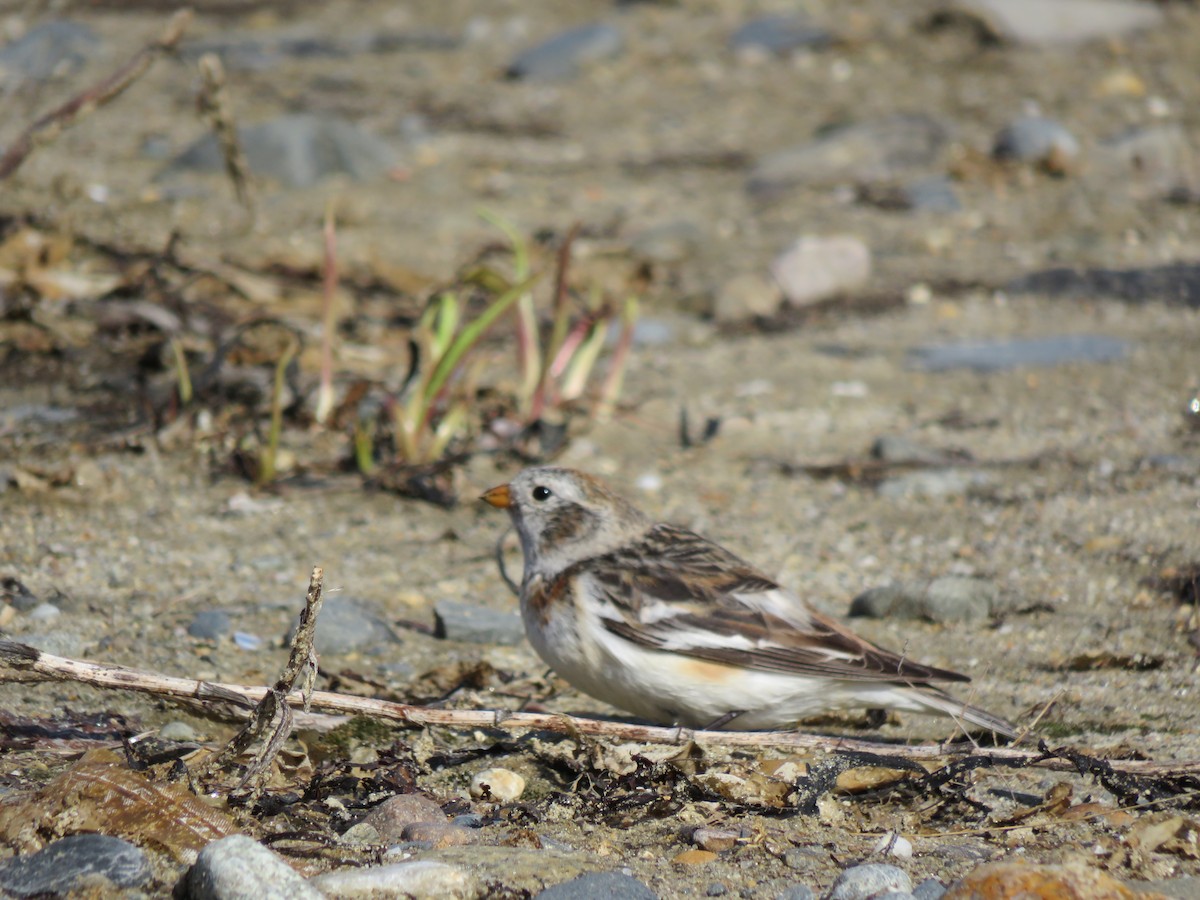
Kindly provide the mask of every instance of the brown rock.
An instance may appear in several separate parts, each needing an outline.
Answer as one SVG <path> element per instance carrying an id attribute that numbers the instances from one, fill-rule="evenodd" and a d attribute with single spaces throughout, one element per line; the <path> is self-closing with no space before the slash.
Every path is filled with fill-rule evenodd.
<path id="1" fill-rule="evenodd" d="M 1081 863 L 1075 863 L 1059 866 L 1004 862 L 982 865 L 951 886 L 942 900 L 1150 900 L 1158 895 L 1137 892 L 1105 873 Z"/>
<path id="2" fill-rule="evenodd" d="M 692 835 L 692 841 L 703 850 L 714 852 L 721 852 L 733 848 L 737 843 L 739 835 L 733 832 L 702 827 L 696 829 Z"/>
<path id="3" fill-rule="evenodd" d="M 393 842 L 403 839 L 402 835 L 406 827 L 414 823 L 446 823 L 446 817 L 437 803 L 422 794 L 403 794 L 391 798 L 371 810 L 363 820 L 376 828 L 383 842 Z"/>
<path id="4" fill-rule="evenodd" d="M 674 857 L 672 862 L 679 865 L 685 865 L 690 866 L 707 864 L 718 858 L 716 853 L 707 850 L 699 849 L 691 849 L 683 852 Z"/>
<path id="5" fill-rule="evenodd" d="M 474 830 L 446 822 L 416 822 L 405 827 L 400 838 L 405 841 L 420 841 L 430 843 L 434 849 L 467 845 L 477 842 L 478 836 Z"/>

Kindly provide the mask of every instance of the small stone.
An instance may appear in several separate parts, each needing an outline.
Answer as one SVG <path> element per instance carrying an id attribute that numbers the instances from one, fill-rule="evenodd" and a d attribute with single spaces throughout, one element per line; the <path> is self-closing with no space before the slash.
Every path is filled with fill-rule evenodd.
<path id="1" fill-rule="evenodd" d="M 1135 126 L 1104 140 L 1096 150 L 1095 157 L 1101 169 L 1098 177 L 1119 178 L 1124 183 L 1143 185 L 1137 195 L 1162 196 L 1195 194 L 1200 188 L 1200 161 L 1193 143 L 1181 125 L 1176 122 L 1146 127 Z"/>
<path id="2" fill-rule="evenodd" d="M 948 454 L 932 449 L 899 435 L 882 435 L 873 442 L 870 452 L 872 458 L 888 463 L 918 463 L 928 465 L 944 465 L 953 461 Z"/>
<path id="3" fill-rule="evenodd" d="M 783 56 L 801 49 L 820 49 L 832 44 L 833 35 L 830 31 L 811 24 L 805 17 L 793 15 L 766 15 L 746 22 L 729 38 L 729 48 L 736 52 L 759 52 L 772 55 Z"/>
<path id="4" fill-rule="evenodd" d="M 199 610 L 188 625 L 187 632 L 189 636 L 197 639 L 215 641 L 232 631 L 232 621 L 228 612 L 219 609 Z"/>
<path id="5" fill-rule="evenodd" d="M 778 285 L 773 281 L 755 273 L 744 273 L 727 280 L 716 295 L 712 312 L 714 320 L 719 323 L 743 322 L 756 318 L 768 318 L 777 314 L 783 302 L 783 296 Z"/>
<path id="6" fill-rule="evenodd" d="M 399 642 L 388 624 L 375 613 L 351 598 L 334 595 L 326 599 L 316 628 L 315 645 L 319 655 L 338 655 Z M 289 645 L 299 624 L 294 624 L 288 634 L 287 639 Z"/>
<path id="7" fill-rule="evenodd" d="M 194 900 L 322 900 L 323 895 L 276 854 L 248 836 L 239 834 L 213 841 L 203 849 L 187 876 L 188 897 Z"/>
<path id="8" fill-rule="evenodd" d="M 977 900 L 981 898 L 1021 898 L 1025 900 L 1058 900 L 1069 897 L 1105 898 L 1105 900 L 1134 900 L 1140 895 L 1108 874 L 1081 862 L 1062 865 L 1038 865 L 1016 862 L 997 862 L 980 866 L 950 886 L 942 896 L 942 900 Z"/>
<path id="9" fill-rule="evenodd" d="M 954 497 L 968 494 L 972 489 L 989 484 L 993 479 L 987 472 L 954 468 L 910 472 L 887 478 L 876 488 L 880 496 L 896 499 Z"/>
<path id="10" fill-rule="evenodd" d="M 525 635 L 523 622 L 519 614 L 451 600 L 437 601 L 434 608 L 435 624 L 435 635 L 442 639 L 484 644 L 517 645 L 524 640 Z"/>
<path id="11" fill-rule="evenodd" d="M 1108 362 L 1124 358 L 1132 348 L 1129 341 L 1104 335 L 1073 334 L 1034 338 L 991 341 L 964 341 L 946 344 L 924 345 L 909 352 L 909 364 L 914 368 L 926 371 L 946 371 L 965 368 L 983 372 L 989 372 L 1034 366 L 1045 367 L 1077 362 Z"/>
<path id="12" fill-rule="evenodd" d="M 691 840 L 700 848 L 713 852 L 722 852 L 733 848 L 738 843 L 739 833 L 702 827 L 697 829 L 692 833 Z"/>
<path id="13" fill-rule="evenodd" d="M 723 896 L 728 892 L 726 886 L 720 882 L 712 882 L 706 886 L 705 892 L 705 896 L 712 897 L 718 897 Z"/>
<path id="14" fill-rule="evenodd" d="M 194 728 L 187 722 L 177 720 L 165 724 L 159 731 L 159 738 L 164 741 L 183 742 L 191 742 L 197 740 L 197 734 Z"/>
<path id="15" fill-rule="evenodd" d="M 771 264 L 771 274 L 779 286 L 787 303 L 794 307 L 803 307 L 857 289 L 867 282 L 871 274 L 871 254 L 869 249 L 860 239 L 850 236 L 835 236 L 829 237 L 807 236 L 799 239 L 780 254 Z"/>
<path id="16" fill-rule="evenodd" d="M 881 836 L 872 848 L 873 853 L 888 855 L 903 859 L 911 858 L 913 854 L 913 848 L 911 842 L 894 832 L 890 832 Z"/>
<path id="17" fill-rule="evenodd" d="M 907 893 L 911 892 L 912 885 L 909 877 L 903 870 L 891 865 L 877 863 L 854 866 L 843 871 L 835 881 L 824 900 L 870 900 L 891 891 Z"/>
<path id="18" fill-rule="evenodd" d="M 1000 610 L 999 591 L 995 584 L 984 579 L 958 576 L 943 576 L 927 582 L 900 582 L 870 589 L 855 597 L 850 606 L 849 615 L 853 617 L 922 619 L 932 622 L 976 622 L 986 620 Z"/>
<path id="19" fill-rule="evenodd" d="M 1005 291 L 1017 294 L 1044 294 L 1054 297 L 1085 298 L 1109 297 L 1132 303 L 1142 303 L 1154 301 L 1200 308 L 1200 265 L 1189 263 L 1173 263 L 1167 265 L 1128 269 L 1078 269 L 1070 267 L 1050 268 L 1012 280 L 1005 287 Z"/>
<path id="20" fill-rule="evenodd" d="M 349 846 L 367 846 L 382 843 L 381 838 L 376 828 L 368 822 L 363 821 L 357 823 L 349 828 L 339 836 L 339 842 Z"/>
<path id="21" fill-rule="evenodd" d="M 63 838 L 30 855 L 13 857 L 0 862 L 0 890 L 14 896 L 25 897 L 48 894 L 62 894 L 76 890 L 99 894 L 102 884 L 124 888 L 136 888 L 151 877 L 150 863 L 143 851 L 134 845 L 118 838 L 96 834 L 84 834 Z"/>
<path id="22" fill-rule="evenodd" d="M 678 865 L 691 866 L 704 865 L 712 862 L 718 858 L 717 854 L 708 850 L 698 849 L 692 849 L 681 852 L 672 859 L 672 862 Z"/>
<path id="23" fill-rule="evenodd" d="M 788 868 L 799 870 L 809 870 L 821 862 L 824 858 L 824 854 L 815 848 L 811 847 L 793 847 L 784 852 L 782 860 Z"/>
<path id="24" fill-rule="evenodd" d="M 61 615 L 61 611 L 58 606 L 47 602 L 41 602 L 27 613 L 29 621 L 43 624 L 52 622 L 58 619 Z"/>
<path id="25" fill-rule="evenodd" d="M 917 212 L 946 213 L 961 211 L 962 206 L 951 180 L 945 176 L 935 175 L 913 180 L 900 186 L 898 191 L 901 207 Z"/>
<path id="26" fill-rule="evenodd" d="M 624 39 L 620 29 L 606 23 L 592 23 L 567 30 L 521 53 L 509 66 L 506 72 L 507 78 L 521 80 L 561 80 L 577 76 L 582 66 L 620 55 L 624 49 Z"/>
<path id="27" fill-rule="evenodd" d="M 472 900 L 482 895 L 482 887 L 473 875 L 455 866 L 443 862 L 419 860 L 362 868 L 345 868 L 316 876 L 311 881 L 311 885 L 327 896 L 355 900 L 373 900 L 386 897 L 404 897 L 413 900 Z"/>
<path id="28" fill-rule="evenodd" d="M 565 882 L 550 886 L 535 895 L 536 900 L 595 900 L 600 897 L 606 900 L 657 900 L 657 895 L 647 886 L 631 876 L 612 871 L 585 874 Z"/>
<path id="29" fill-rule="evenodd" d="M 945 885 L 939 880 L 935 878 L 928 878 L 917 884 L 912 893 L 915 900 L 941 900 L 947 889 Z"/>
<path id="30" fill-rule="evenodd" d="M 440 849 L 448 847 L 469 845 L 478 842 L 479 837 L 476 831 L 469 828 L 454 825 L 448 822 L 416 822 L 405 827 L 401 836 L 402 841 L 406 841 L 427 843 L 432 849 Z"/>
<path id="31" fill-rule="evenodd" d="M 810 887 L 802 884 L 791 885 L 775 895 L 775 900 L 816 900 L 816 896 Z"/>
<path id="32" fill-rule="evenodd" d="M 1053 119 L 1031 116 L 1015 120 L 1000 131 L 993 142 L 992 154 L 995 159 L 1028 163 L 1039 166 L 1051 174 L 1064 174 L 1073 169 L 1077 163 L 1080 152 L 1078 140 L 1062 125 Z"/>
<path id="33" fill-rule="evenodd" d="M 445 822 L 447 818 L 437 803 L 422 794 L 398 794 L 375 807 L 364 817 L 363 821 L 375 827 L 384 843 L 390 843 L 402 840 L 402 835 L 406 827 L 414 823 Z"/>
<path id="34" fill-rule="evenodd" d="M 990 39 L 1030 45 L 1067 45 L 1105 38 L 1115 38 L 1144 29 L 1161 25 L 1164 21 L 1162 12 L 1149 4 L 1127 0 L 1056 0 L 1049 9 L 1045 0 L 954 0 L 948 7 L 978 24 Z"/>
<path id="35" fill-rule="evenodd" d="M 478 773 L 471 779 L 470 790 L 471 796 L 476 799 L 486 799 L 498 802 L 512 802 L 519 798 L 525 789 L 525 779 L 520 775 L 505 768 L 489 768 Z"/>
<path id="36" fill-rule="evenodd" d="M 262 638 L 254 634 L 242 631 L 236 631 L 232 634 L 234 643 L 239 649 L 247 651 L 256 651 L 261 648 L 263 642 Z"/>

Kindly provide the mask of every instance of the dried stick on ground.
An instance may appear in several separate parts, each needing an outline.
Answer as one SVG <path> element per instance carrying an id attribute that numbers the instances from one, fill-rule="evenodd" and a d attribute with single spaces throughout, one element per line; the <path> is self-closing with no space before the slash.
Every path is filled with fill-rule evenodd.
<path id="1" fill-rule="evenodd" d="M 201 90 L 197 97 L 197 108 L 212 129 L 222 155 L 226 172 L 233 184 L 236 197 L 253 220 L 257 211 L 251 190 L 250 169 L 238 136 L 235 123 L 225 87 L 226 83 L 225 72 L 218 55 L 206 52 L 200 59 L 198 65 L 203 81 Z"/>
<path id="2" fill-rule="evenodd" d="M 64 129 L 93 111 L 113 100 L 144 74 L 158 57 L 174 48 L 182 37 L 192 18 L 192 11 L 186 8 L 175 13 L 162 33 L 156 40 L 140 49 L 130 60 L 102 81 L 80 93 L 56 109 L 40 118 L 15 140 L 0 159 L 0 180 L 6 178 L 19 167 L 36 147 L 53 141 Z"/>
<path id="3" fill-rule="evenodd" d="M 316 624 L 322 602 L 323 568 L 313 567 L 305 607 L 301 614 L 299 626 L 293 638 L 288 662 L 274 685 L 266 691 L 258 703 L 250 720 L 208 764 L 199 778 L 209 784 L 220 771 L 228 768 L 255 743 L 263 741 L 263 745 L 254 756 L 233 793 L 251 801 L 262 791 L 270 765 L 291 733 L 293 725 L 290 697 L 300 681 L 299 699 L 307 713 L 318 669 L 314 641 Z"/>
<path id="4" fill-rule="evenodd" d="M 1066 770 L 1075 768 L 1063 759 L 1044 759 L 1041 751 L 1016 748 L 991 748 L 983 750 L 968 742 L 903 745 L 794 732 L 693 731 L 688 729 L 638 725 L 553 714 L 513 713 L 500 710 L 453 710 L 424 707 L 314 690 L 307 698 L 296 692 L 287 697 L 288 704 L 327 712 L 369 716 L 419 727 L 442 727 L 464 729 L 542 730 L 565 734 L 580 734 L 642 743 L 681 743 L 689 740 L 701 745 L 717 746 L 770 747 L 808 751 L 879 753 L 909 759 L 935 760 L 957 755 L 977 753 L 998 760 L 1027 761 L 1042 767 Z M 264 687 L 214 683 L 155 674 L 124 667 L 54 656 L 17 642 L 0 640 L 0 681 L 74 681 L 99 687 L 121 689 L 192 701 L 247 705 L 259 702 L 269 691 Z M 1178 775 L 1200 773 L 1200 760 L 1161 762 L 1146 760 L 1110 760 L 1111 770 L 1132 775 Z"/>

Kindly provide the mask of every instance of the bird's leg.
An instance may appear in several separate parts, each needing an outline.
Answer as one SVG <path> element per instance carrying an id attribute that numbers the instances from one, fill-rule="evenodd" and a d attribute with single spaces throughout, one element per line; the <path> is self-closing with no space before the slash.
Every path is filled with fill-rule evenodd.
<path id="1" fill-rule="evenodd" d="M 745 710 L 732 710 L 721 715 L 704 726 L 701 730 L 709 731 L 712 730 L 719 730 L 733 721 L 737 718 L 745 713 Z"/>

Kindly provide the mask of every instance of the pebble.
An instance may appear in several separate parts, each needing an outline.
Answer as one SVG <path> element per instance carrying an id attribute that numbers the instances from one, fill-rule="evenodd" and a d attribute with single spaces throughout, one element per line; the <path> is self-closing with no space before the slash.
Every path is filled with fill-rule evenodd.
<path id="1" fill-rule="evenodd" d="M 595 900 L 600 897 L 606 900 L 657 900 L 657 895 L 646 885 L 629 875 L 619 872 L 610 871 L 589 873 L 546 888 L 534 896 L 540 900 Z"/>
<path id="2" fill-rule="evenodd" d="M 481 896 L 483 889 L 474 876 L 455 866 L 443 862 L 419 860 L 362 868 L 346 868 L 315 876 L 310 885 L 330 897 L 370 900 L 386 897 L 405 897 L 414 900 L 467 900 Z"/>
<path id="3" fill-rule="evenodd" d="M 524 51 L 511 62 L 506 71 L 507 78 L 518 80 L 564 80 L 578 75 L 582 66 L 620 55 L 624 49 L 624 39 L 621 31 L 613 25 L 597 22 L 570 29 Z"/>
<path id="4" fill-rule="evenodd" d="M 946 892 L 947 888 L 941 881 L 935 878 L 929 878 L 922 881 L 913 888 L 912 894 L 915 900 L 940 900 Z"/>
<path id="5" fill-rule="evenodd" d="M 49 602 L 41 602 L 28 612 L 28 617 L 31 622 L 40 623 L 44 624 L 53 622 L 61 616 L 61 611 L 59 607 Z"/>
<path id="6" fill-rule="evenodd" d="M 913 848 L 911 842 L 902 836 L 890 831 L 882 836 L 872 847 L 872 853 L 883 854 L 905 859 L 913 857 Z"/>
<path id="7" fill-rule="evenodd" d="M 982 26 L 982 32 L 995 40 L 1032 45 L 1067 45 L 1105 38 L 1115 38 L 1160 25 L 1165 21 L 1162 12 L 1152 5 L 1132 0 L 1054 0 L 1053 14 L 1048 14 L 1046 0 L 955 0 L 948 5 L 950 9 Z"/>
<path id="8" fill-rule="evenodd" d="M 273 179 L 292 187 L 310 187 L 329 176 L 341 174 L 363 181 L 379 178 L 398 166 L 399 157 L 390 144 L 347 121 L 334 116 L 301 113 L 281 116 L 272 120 L 238 128 L 238 135 L 250 169 L 257 176 Z M 172 161 L 160 177 L 174 175 L 184 171 L 224 171 L 223 157 L 214 136 L 208 135 L 191 145 Z"/>
<path id="9" fill-rule="evenodd" d="M 237 834 L 210 843 L 202 850 L 187 876 L 188 897 L 192 900 L 320 900 L 323 894 L 311 885 L 278 855 L 246 835 Z"/>
<path id="10" fill-rule="evenodd" d="M 681 852 L 671 859 L 675 865 L 690 866 L 706 865 L 716 860 L 719 856 L 714 852 L 702 849 L 692 849 Z"/>
<path id="11" fill-rule="evenodd" d="M 987 485 L 994 480 L 988 472 L 951 468 L 910 472 L 887 478 L 877 486 L 877 491 L 880 496 L 894 499 L 951 497 L 965 495 L 973 489 Z"/>
<path id="12" fill-rule="evenodd" d="M 470 795 L 476 799 L 487 799 L 498 802 L 513 802 L 521 796 L 525 788 L 525 779 L 519 774 L 503 768 L 489 768 L 474 775 L 470 784 Z"/>
<path id="13" fill-rule="evenodd" d="M 401 794 L 387 800 L 370 810 L 362 821 L 372 825 L 378 832 L 381 840 L 386 843 L 392 843 L 403 839 L 403 833 L 408 826 L 415 823 L 442 823 L 446 821 L 446 817 L 437 803 L 422 794 Z"/>
<path id="14" fill-rule="evenodd" d="M 469 845 L 478 842 L 479 838 L 477 831 L 447 822 L 429 821 L 431 822 L 415 822 L 405 827 L 401 836 L 402 841 L 426 843 L 432 849 L 440 849 L 448 847 Z"/>
<path id="15" fill-rule="evenodd" d="M 833 33 L 813 24 L 806 17 L 793 15 L 765 15 L 746 22 L 735 31 L 728 43 L 730 49 L 738 53 L 755 52 L 770 55 L 783 56 L 802 49 L 822 49 L 833 43 Z"/>
<path id="16" fill-rule="evenodd" d="M 902 208 L 918 212 L 945 213 L 958 212 L 963 208 L 950 178 L 940 175 L 933 175 L 913 180 L 901 185 L 898 189 L 897 194 Z"/>
<path id="17" fill-rule="evenodd" d="M 376 828 L 368 822 L 358 822 L 340 835 L 338 839 L 340 843 L 350 846 L 366 846 L 382 843 L 381 838 Z"/>
<path id="18" fill-rule="evenodd" d="M 440 600 L 434 606 L 435 626 L 435 635 L 442 639 L 483 644 L 497 644 L 509 646 L 520 644 L 526 635 L 520 614 L 451 600 Z"/>
<path id="19" fill-rule="evenodd" d="M 905 437 L 897 435 L 882 435 L 873 442 L 870 452 L 871 458 L 889 463 L 917 463 L 929 465 L 945 465 L 953 461 L 946 453 L 925 446 Z"/>
<path id="20" fill-rule="evenodd" d="M 63 838 L 30 855 L 12 857 L 0 862 L 0 890 L 15 897 L 29 897 L 48 894 L 61 894 L 76 890 L 99 894 L 106 881 L 107 887 L 136 888 L 151 878 L 150 863 L 144 852 L 133 844 L 118 838 L 96 834 L 82 834 Z"/>
<path id="21" fill-rule="evenodd" d="M 1124 179 L 1129 178 L 1148 186 L 1152 193 L 1170 195 L 1174 192 L 1192 193 L 1200 188 L 1200 160 L 1194 147 L 1183 127 L 1176 122 L 1146 127 L 1134 126 L 1104 140 L 1096 149 L 1097 162 L 1117 177 Z"/>
<path id="22" fill-rule="evenodd" d="M 32 27 L 24 35 L 0 47 L 0 83 L 7 93 L 28 82 L 39 82 L 71 74 L 77 70 L 101 48 L 101 41 L 89 26 L 64 20 L 48 20 Z"/>
<path id="23" fill-rule="evenodd" d="M 188 635 L 197 639 L 215 641 L 232 631 L 232 620 L 228 612 L 219 609 L 199 610 L 193 617 L 187 628 Z"/>
<path id="24" fill-rule="evenodd" d="M 352 598 L 334 595 L 325 600 L 316 628 L 315 645 L 319 655 L 338 655 L 399 642 L 389 625 L 375 613 Z M 290 643 L 298 626 L 298 619 L 287 634 L 287 642 Z"/>
<path id="25" fill-rule="evenodd" d="M 732 849 L 738 842 L 739 834 L 735 832 L 702 827 L 697 829 L 692 833 L 691 840 L 699 847 L 710 852 L 722 852 Z"/>
<path id="26" fill-rule="evenodd" d="M 235 631 L 233 635 L 234 644 L 240 649 L 247 651 L 255 651 L 261 648 L 263 642 L 262 638 L 254 634 L 242 631 Z"/>
<path id="27" fill-rule="evenodd" d="M 953 883 L 942 896 L 942 900 L 979 900 L 983 898 L 1021 898 L 1025 900 L 1057 900 L 1068 897 L 1109 898 L 1113 900 L 1134 900 L 1138 895 L 1126 885 L 1104 872 L 1082 862 L 1063 865 L 1036 865 L 1019 862 L 997 862 L 979 866 L 957 882 Z"/>
<path id="28" fill-rule="evenodd" d="M 910 893 L 912 888 L 911 879 L 903 870 L 891 865 L 874 863 L 854 866 L 844 870 L 835 881 L 824 900 L 872 900 L 889 892 L 897 892 Z"/>
<path id="29" fill-rule="evenodd" d="M 794 307 L 803 307 L 854 290 L 867 282 L 871 273 L 871 251 L 860 239 L 850 236 L 833 236 L 829 237 L 807 236 L 799 239 L 777 256 L 771 265 L 771 274 L 779 286 L 787 303 Z"/>
<path id="30" fill-rule="evenodd" d="M 830 128 L 810 142 L 770 154 L 759 160 L 748 178 L 747 188 L 752 194 L 770 195 L 795 185 L 829 186 L 894 180 L 908 173 L 927 168 L 935 164 L 948 139 L 947 128 L 928 116 L 916 114 L 899 114 L 878 119 Z"/>
<path id="31" fill-rule="evenodd" d="M 1009 292 L 1026 294 L 1030 293 L 1071 298 L 1080 297 L 1109 297 L 1135 303 L 1151 301 L 1182 304 L 1194 308 L 1200 308 L 1200 265 L 1192 263 L 1176 263 L 1138 269 L 1081 269 L 1063 267 L 1043 270 L 1011 281 L 1004 289 Z"/>
<path id="32" fill-rule="evenodd" d="M 187 722 L 177 720 L 164 724 L 159 731 L 158 736 L 162 741 L 183 742 L 191 742 L 197 740 L 198 736 L 194 728 Z"/>
<path id="33" fill-rule="evenodd" d="M 778 313 L 784 299 L 778 284 L 756 273 L 745 273 L 735 276 L 724 283 L 714 298 L 712 317 L 716 322 L 724 324 L 748 321 L 757 318 L 770 318 Z"/>
<path id="34" fill-rule="evenodd" d="M 909 365 L 914 368 L 934 372 L 961 369 L 989 372 L 1034 366 L 1044 367 L 1077 362 L 1108 362 L 1124 358 L 1131 349 L 1130 341 L 1105 335 L 1074 334 L 1022 339 L 1018 338 L 994 341 L 967 341 L 918 347 L 909 353 Z"/>
<path id="35" fill-rule="evenodd" d="M 705 896 L 712 897 L 718 897 L 723 896 L 728 893 L 726 886 L 720 882 L 712 882 L 705 887 Z"/>
<path id="36" fill-rule="evenodd" d="M 1053 174 L 1066 174 L 1076 166 L 1080 153 L 1080 146 L 1076 138 L 1060 123 L 1052 119 L 1036 116 L 1028 116 L 1014 120 L 999 131 L 993 142 L 992 155 L 996 160 L 1008 160 L 1036 165 Z"/>
<path id="37" fill-rule="evenodd" d="M 802 884 L 789 886 L 775 895 L 775 900 L 817 900 L 813 890 L 807 886 Z"/>
<path id="38" fill-rule="evenodd" d="M 849 615 L 853 617 L 922 619 L 936 623 L 984 621 L 1000 609 L 999 592 L 995 584 L 984 579 L 955 576 L 945 576 L 926 582 L 901 582 L 870 589 L 855 597 L 850 606 Z"/>

